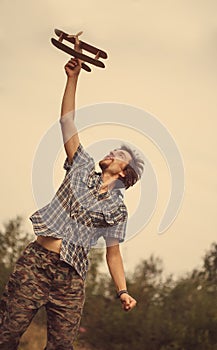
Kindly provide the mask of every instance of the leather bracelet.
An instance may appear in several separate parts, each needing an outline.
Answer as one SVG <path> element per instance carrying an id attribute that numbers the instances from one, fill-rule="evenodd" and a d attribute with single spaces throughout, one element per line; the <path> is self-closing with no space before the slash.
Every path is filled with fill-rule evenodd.
<path id="1" fill-rule="evenodd" d="M 117 298 L 121 298 L 119 297 L 123 294 L 129 294 L 127 290 L 119 290 L 121 291 L 117 292 Z"/>

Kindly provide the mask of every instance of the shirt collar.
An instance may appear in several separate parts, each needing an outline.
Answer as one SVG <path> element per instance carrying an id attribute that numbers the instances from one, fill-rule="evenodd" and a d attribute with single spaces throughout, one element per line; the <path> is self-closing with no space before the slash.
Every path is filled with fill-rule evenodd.
<path id="1" fill-rule="evenodd" d="M 89 188 L 97 187 L 98 188 L 102 182 L 102 180 L 101 173 L 97 172 L 94 170 L 93 170 L 87 175 L 86 182 L 86 183 Z"/>
<path id="2" fill-rule="evenodd" d="M 85 181 L 87 185 L 89 188 L 93 188 L 95 187 L 98 192 L 99 188 L 103 181 L 102 180 L 102 174 L 101 172 L 97 172 L 93 169 L 85 178 Z M 111 192 L 116 192 L 122 199 L 124 196 L 124 192 L 125 192 L 124 188 L 113 188 L 112 191 L 110 191 L 99 194 L 99 197 L 100 199 L 109 197 Z"/>

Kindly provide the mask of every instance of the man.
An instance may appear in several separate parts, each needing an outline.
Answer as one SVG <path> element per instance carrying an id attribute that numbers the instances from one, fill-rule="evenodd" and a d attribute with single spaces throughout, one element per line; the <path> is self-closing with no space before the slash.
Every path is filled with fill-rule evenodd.
<path id="1" fill-rule="evenodd" d="M 128 311 L 135 307 L 137 301 L 129 295 L 126 284 L 123 265 L 118 243 L 124 241 L 127 218 L 127 210 L 124 204 L 120 189 L 122 187 L 129 188 L 140 178 L 143 168 L 143 162 L 132 150 L 125 146 L 110 152 L 99 164 L 102 170 L 100 174 L 95 172 L 93 160 L 80 144 L 79 137 L 74 124 L 76 86 L 82 63 L 76 59 L 71 59 L 65 66 L 67 81 L 62 103 L 61 118 L 61 125 L 67 158 L 64 164 L 66 175 L 59 189 L 50 203 L 37 211 L 30 217 L 37 239 L 28 245 L 17 262 L 14 271 L 10 277 L 1 302 L 0 325 L 0 349 L 14 350 L 18 348 L 19 339 L 30 323 L 33 317 L 41 306 L 45 306 L 47 313 L 47 341 L 46 350 L 73 350 L 73 344 L 79 325 L 84 302 L 84 283 L 88 266 L 88 252 L 101 236 L 105 238 L 107 249 L 106 256 L 109 269 L 124 310 Z"/>

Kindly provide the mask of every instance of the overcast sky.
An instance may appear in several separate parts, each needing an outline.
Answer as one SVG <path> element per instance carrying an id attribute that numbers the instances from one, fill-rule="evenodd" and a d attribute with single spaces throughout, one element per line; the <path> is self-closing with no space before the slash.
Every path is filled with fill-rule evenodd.
<path id="1" fill-rule="evenodd" d="M 144 229 L 132 239 L 124 244 L 122 248 L 126 269 L 131 271 L 142 258 L 148 258 L 152 253 L 163 258 L 166 273 L 180 275 L 200 265 L 202 257 L 216 239 L 217 217 L 216 213 L 217 203 L 217 140 L 216 136 L 217 120 L 216 116 L 217 74 L 217 4 L 215 0 L 149 1 L 130 0 L 108 1 L 55 1 L 0 0 L 1 22 L 1 81 L 0 85 L 1 107 L 1 181 L 0 185 L 1 207 L 1 223 L 18 215 L 23 215 L 26 229 L 33 231 L 28 218 L 36 209 L 31 180 L 33 162 L 36 150 L 42 138 L 59 117 L 60 105 L 65 82 L 64 65 L 68 59 L 67 55 L 53 47 L 50 42 L 55 27 L 70 33 L 85 31 L 81 39 L 108 51 L 109 58 L 105 70 L 93 67 L 91 73 L 81 72 L 77 95 L 77 108 L 107 102 L 113 102 L 127 104 L 151 113 L 166 127 L 176 142 L 183 159 L 185 170 L 185 193 L 180 211 L 170 228 L 162 235 L 157 235 L 157 229 L 166 206 L 170 191 L 170 179 L 167 167 L 161 153 L 149 139 L 131 130 L 93 128 L 82 132 L 81 139 L 85 147 L 95 142 L 97 138 L 118 138 L 121 132 L 121 138 L 133 143 L 141 149 L 155 170 L 158 181 L 158 199 L 155 213 Z M 63 151 L 58 154 L 54 172 L 54 179 L 44 179 L 53 182 L 56 189 L 64 175 L 62 164 L 65 155 Z M 140 189 L 139 185 L 126 194 L 126 202 L 131 215 L 136 209 Z"/>

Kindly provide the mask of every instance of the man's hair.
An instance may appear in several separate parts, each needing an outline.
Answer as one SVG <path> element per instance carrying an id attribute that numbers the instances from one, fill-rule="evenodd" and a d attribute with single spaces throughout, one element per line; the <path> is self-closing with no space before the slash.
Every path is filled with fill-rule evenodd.
<path id="1" fill-rule="evenodd" d="M 125 177 L 119 177 L 120 180 L 124 183 L 125 189 L 127 189 L 131 186 L 132 186 L 140 179 L 144 169 L 144 165 L 145 165 L 144 161 L 138 152 L 127 145 L 123 144 L 124 145 L 121 145 L 120 149 L 126 151 L 130 154 L 131 158 L 130 162 L 127 165 L 124 170 Z"/>

